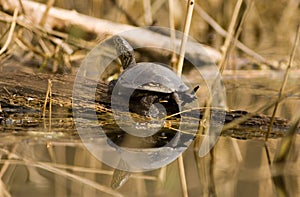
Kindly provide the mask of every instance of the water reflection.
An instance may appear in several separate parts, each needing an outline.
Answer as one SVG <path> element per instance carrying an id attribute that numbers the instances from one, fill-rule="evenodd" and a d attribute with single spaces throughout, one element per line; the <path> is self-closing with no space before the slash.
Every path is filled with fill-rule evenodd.
<path id="1" fill-rule="evenodd" d="M 97 160 L 86 150 L 75 132 L 74 127 L 70 126 L 68 130 L 62 127 L 53 127 L 53 132 L 45 133 L 42 127 L 26 128 L 22 131 L 15 130 L 11 127 L 0 134 L 0 175 L 1 179 L 0 186 L 0 196 L 12 196 L 16 197 L 33 196 L 49 197 L 58 196 L 162 196 L 182 196 L 181 182 L 178 165 L 176 161 L 163 168 L 143 173 L 133 173 L 127 183 L 117 191 L 112 190 L 110 186 L 113 169 Z M 300 196 L 300 173 L 299 148 L 300 138 L 297 134 L 287 162 L 283 164 L 275 164 L 269 165 L 266 154 L 263 138 L 258 137 L 246 140 L 236 139 L 229 136 L 221 137 L 211 153 L 202 158 L 195 157 L 194 151 L 195 147 L 193 143 L 183 155 L 187 186 L 189 196 L 240 196 L 244 197 L 251 196 Z M 262 78 L 252 78 L 248 80 L 237 78 L 226 79 L 229 105 L 231 109 L 243 109 L 253 112 L 260 106 L 276 98 L 280 81 L 277 77 L 268 79 Z M 297 112 L 300 105 L 299 91 L 293 91 L 290 96 L 281 106 L 277 115 L 291 120 Z M 281 138 L 268 139 L 268 145 L 271 161 L 273 160 Z M 287 90 L 295 89 L 300 83 L 299 78 L 294 78 L 287 86 Z M 270 114 L 271 110 L 265 112 Z"/>
<path id="2" fill-rule="evenodd" d="M 182 192 L 177 162 L 173 162 L 165 168 L 143 173 L 135 173 L 129 180 L 120 190 L 116 191 L 111 190 L 109 186 L 112 174 L 112 169 L 97 160 L 85 150 L 80 141 L 67 142 L 59 141 L 47 141 L 41 139 L 37 139 L 28 143 L 23 141 L 17 145 L 13 143 L 7 146 L 1 148 L 1 176 L 6 190 L 10 192 L 13 196 L 85 196 L 89 193 L 89 196 L 130 196 L 138 194 L 138 196 L 181 196 Z M 193 146 L 191 146 L 184 154 L 184 161 L 186 172 L 188 190 L 189 196 L 276 196 L 277 191 L 272 178 L 282 176 L 285 181 L 287 192 L 290 196 L 299 196 L 299 180 L 300 176 L 299 159 L 296 152 L 293 153 L 290 161 L 283 166 L 281 165 L 269 166 L 267 160 L 263 141 L 259 140 L 239 140 L 228 137 L 221 137 L 211 154 L 199 159 L 195 160 Z M 273 158 L 280 139 L 272 139 L 268 141 L 271 157 Z M 299 147 L 300 137 L 297 135 L 295 147 Z"/>

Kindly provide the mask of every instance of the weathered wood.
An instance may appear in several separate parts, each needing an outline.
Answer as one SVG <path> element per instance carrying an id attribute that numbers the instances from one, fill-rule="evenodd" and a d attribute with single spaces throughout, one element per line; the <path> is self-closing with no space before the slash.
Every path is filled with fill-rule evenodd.
<path id="1" fill-rule="evenodd" d="M 47 90 L 48 79 L 52 80 L 52 105 L 68 109 L 72 109 L 72 94 L 74 81 L 76 76 L 74 74 L 64 75 L 35 74 L 31 74 L 19 72 L 0 72 L 0 102 L 4 105 L 8 105 L 23 106 L 28 107 L 34 109 L 40 109 L 44 102 Z M 109 103 L 109 96 L 107 96 L 107 84 L 99 81 L 98 85 L 96 101 L 103 104 Z M 85 80 L 87 87 L 91 81 Z"/>
<path id="2" fill-rule="evenodd" d="M 9 113 L 22 114 L 30 113 L 37 114 L 41 114 L 47 90 L 48 79 L 52 79 L 52 104 L 55 112 L 68 111 L 68 117 L 72 116 L 72 94 L 75 77 L 75 75 L 60 75 L 38 74 L 31 74 L 19 72 L 0 72 L 0 104 L 3 111 L 9 111 Z M 249 119 L 232 129 L 223 132 L 223 135 L 228 135 L 234 137 L 247 139 L 255 137 L 264 137 L 267 128 L 270 123 L 270 117 L 265 115 L 257 115 L 253 114 Z M 87 103 L 86 100 L 85 95 L 81 95 L 82 109 L 95 109 L 102 112 L 106 110 L 111 113 L 109 108 L 110 104 L 110 96 L 107 92 L 108 88 L 107 84 L 99 81 L 95 95 L 95 103 Z M 288 128 L 288 121 L 280 118 L 276 118 L 274 124 L 272 137 L 276 137 L 284 135 Z M 225 116 L 225 123 L 228 123 L 249 113 L 248 112 L 242 111 L 228 111 Z M 84 80 L 84 85 L 88 86 L 95 83 L 94 81 Z M 200 109 L 200 118 L 202 117 L 203 111 Z M 110 121 L 108 118 L 103 121 Z M 218 111 L 215 115 L 217 116 Z"/>
<path id="3" fill-rule="evenodd" d="M 34 74 L 30 73 L 5 71 L 0 73 L 0 131 L 11 130 L 26 131 L 26 127 L 32 127 L 43 128 L 45 124 L 52 125 L 52 129 L 56 131 L 62 130 L 73 134 L 76 130 L 73 118 L 72 98 L 73 86 L 76 75 L 65 75 Z M 99 81 L 95 98 L 95 102 L 92 103 L 86 102 L 86 95 L 80 95 L 80 100 L 77 102 L 80 104 L 80 108 L 86 110 L 109 111 L 106 107 L 110 100 L 108 95 L 107 97 L 107 85 Z M 51 111 L 49 111 L 49 98 L 47 101 L 45 118 L 42 118 L 43 110 L 48 84 L 48 79 L 52 81 Z M 86 80 L 84 85 L 89 86 L 91 81 Z M 52 116 L 52 121 L 48 120 L 50 112 Z"/>

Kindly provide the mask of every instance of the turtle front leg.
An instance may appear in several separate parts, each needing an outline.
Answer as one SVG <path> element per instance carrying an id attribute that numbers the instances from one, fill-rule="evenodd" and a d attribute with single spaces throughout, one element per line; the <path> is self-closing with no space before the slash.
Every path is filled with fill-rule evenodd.
<path id="1" fill-rule="evenodd" d="M 143 116 L 148 117 L 150 117 L 149 112 L 149 110 L 154 103 L 157 102 L 158 98 L 158 96 L 157 95 L 145 94 L 146 95 L 142 95 L 136 96 L 138 95 L 133 95 L 130 100 L 130 107 L 129 105 L 130 112 L 136 113 Z"/>
<path id="2" fill-rule="evenodd" d="M 172 95 L 172 97 L 177 104 L 180 105 L 181 104 L 181 100 L 178 94 L 179 93 L 173 92 Z"/>
<path id="3" fill-rule="evenodd" d="M 152 115 L 148 113 L 150 112 L 149 111 L 152 105 L 157 101 L 158 97 L 157 95 L 145 95 L 147 96 L 143 96 L 140 100 L 141 107 L 142 113 L 142 115 L 149 117 Z"/>

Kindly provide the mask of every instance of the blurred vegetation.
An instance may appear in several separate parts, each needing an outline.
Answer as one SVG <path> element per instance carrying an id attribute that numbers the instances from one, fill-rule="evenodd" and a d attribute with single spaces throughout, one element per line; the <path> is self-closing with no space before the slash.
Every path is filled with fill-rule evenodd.
<path id="1" fill-rule="evenodd" d="M 247 18 L 240 37 L 240 41 L 244 43 L 249 47 L 262 55 L 276 59 L 284 56 L 288 55 L 291 47 L 293 43 L 297 25 L 300 23 L 300 3 L 293 0 L 284 0 L 264 1 L 254 0 L 254 5 L 251 9 L 248 18 Z M 88 0 L 84 1 L 72 0 L 56 0 L 55 6 L 67 9 L 73 9 L 84 14 L 126 24 L 136 25 L 126 18 L 126 14 L 132 18 L 139 26 L 148 25 L 169 26 L 168 13 L 168 0 L 152 0 L 151 4 L 156 7 L 152 7 L 153 15 L 153 24 L 145 24 L 144 18 L 143 1 L 139 0 Z M 195 1 L 226 30 L 231 19 L 236 0 L 231 0 L 225 1 L 221 0 L 201 1 Z M 224 39 L 211 28 L 208 23 L 203 20 L 195 10 L 192 23 L 191 32 L 191 36 L 202 42 L 218 48 L 223 44 Z M 184 20 L 186 5 L 185 1 L 174 0 L 176 17 L 175 18 L 176 29 L 182 30 Z M 47 2 L 46 0 L 42 1 L 38 2 Z M 162 6 L 157 8 L 158 4 Z M 245 3 L 251 2 L 249 0 Z"/>
<path id="2" fill-rule="evenodd" d="M 273 171 L 267 163 L 263 153 L 265 145 L 259 141 L 245 141 L 228 138 L 220 138 L 219 145 L 215 147 L 213 155 L 208 155 L 198 169 L 194 164 L 186 164 L 189 192 L 199 196 L 200 192 L 209 194 L 211 189 L 215 189 L 217 194 L 224 194 L 230 182 L 237 191 L 227 191 L 227 193 L 253 195 L 248 191 L 255 191 L 268 192 L 260 196 L 271 196 L 274 192 L 273 186 L 283 181 L 285 177 L 277 176 L 271 183 L 272 173 L 266 177 L 266 172 Z M 86 54 L 107 35 L 96 35 L 92 32 L 87 32 L 80 27 L 74 26 L 64 29 L 57 25 L 50 33 L 41 25 L 26 26 L 17 22 L 12 40 L 6 50 L 0 54 L 0 72 L 5 69 L 9 69 L 15 72 L 24 71 L 39 71 L 58 73 L 68 73 L 74 71 Z M 17 143 L 13 150 L 18 153 L 18 148 L 29 155 L 14 156 L 21 163 L 24 156 L 26 165 L 38 167 L 54 174 L 62 176 L 62 180 L 55 177 L 55 184 L 65 189 L 70 189 L 71 194 L 84 193 L 86 196 L 86 191 L 98 196 L 91 188 L 97 189 L 103 193 L 103 188 L 111 178 L 111 169 L 95 160 L 92 156 L 82 149 L 81 142 L 69 140 L 51 143 L 56 137 L 49 133 L 42 140 L 34 136 L 35 141 L 30 141 L 31 145 L 24 149 L 29 140 L 25 139 L 27 143 Z M 297 27 L 300 23 L 300 0 L 270 0 L 266 1 L 252 0 L 244 0 L 243 9 L 253 3 L 243 24 L 238 40 L 265 58 L 274 65 L 266 68 L 284 69 L 287 64 L 295 36 Z M 169 9 L 167 0 L 151 0 L 151 16 L 147 15 L 143 0 L 54 0 L 53 6 L 76 11 L 83 14 L 123 24 L 127 24 L 135 26 L 160 26 L 169 27 Z M 232 18 L 237 0 L 216 0 L 204 1 L 196 0 L 190 35 L 198 41 L 221 51 L 225 38 L 211 26 L 210 22 L 199 14 L 201 9 L 205 10 L 223 29 L 227 30 Z M 229 108 L 256 111 L 263 105 L 270 104 L 278 94 L 277 90 L 281 82 L 278 78 L 267 81 L 264 74 L 263 78 L 257 80 L 245 77 L 238 82 L 234 81 L 227 86 Z M 128 182 L 123 191 L 132 194 L 132 188 L 136 188 L 141 194 L 163 192 L 174 195 L 180 194 L 181 185 L 177 162 L 173 164 L 161 174 L 168 172 L 168 177 L 163 178 L 154 176 L 147 180 L 143 177 L 135 177 Z M 278 110 L 280 115 L 298 118 L 299 114 L 298 106 L 299 94 L 298 88 L 299 80 L 292 80 L 289 85 L 293 91 L 290 101 L 283 104 Z M 9 37 L 13 13 L 5 12 L 0 5 L 0 51 L 5 45 Z M 234 52 L 230 54 L 230 64 L 240 64 L 244 65 L 248 62 L 255 62 L 257 67 L 239 67 L 233 66 L 228 68 L 243 68 L 254 69 L 261 68 L 262 63 L 252 59 L 235 46 Z M 186 7 L 186 1 L 180 0 L 173 0 L 175 13 L 175 27 L 179 32 L 183 30 Z M 42 176 L 30 177 L 30 173 L 37 175 L 33 168 L 28 168 L 26 184 L 12 184 L 17 188 L 21 186 L 25 188 L 26 192 L 30 191 L 29 182 L 32 188 L 34 182 L 30 178 L 40 184 Z M 58 115 L 63 114 L 63 118 L 59 117 L 53 120 L 52 124 L 63 130 L 73 128 L 69 123 L 62 127 L 66 114 L 58 109 Z M 65 92 L 71 93 L 71 89 L 65 82 L 58 86 L 58 80 L 54 79 L 56 86 L 67 98 L 71 107 L 70 96 Z M 289 176 L 299 178 L 298 160 L 294 160 Z M 3 164 L 3 174 L 7 173 L 7 177 L 13 177 L 14 170 L 8 170 L 9 161 Z M 64 190 L 49 184 L 49 195 L 54 191 L 64 197 Z M 23 92 L 11 94 L 15 88 L 7 90 L 7 85 L 3 90 L 9 97 L 14 98 Z M 291 193 L 298 194 L 299 182 L 292 180 Z M 65 171 L 60 169 L 49 162 L 42 165 L 41 161 L 53 161 L 57 164 L 62 163 L 64 168 L 71 170 Z M 293 68 L 299 68 L 300 59 L 298 46 Z M 285 141 L 291 144 L 296 130 L 291 130 Z M 28 79 L 22 77 L 23 84 L 38 81 L 30 76 Z M 11 158 L 10 152 L 3 149 L 2 158 Z M 193 160 L 193 153 L 187 151 L 185 160 Z M 47 4 L 52 0 L 36 0 L 36 2 Z M 28 105 L 33 103 L 35 99 L 26 97 Z M 282 154 L 278 154 L 277 162 L 282 160 Z M 3 138 L 4 144 L 13 140 Z M 273 156 L 275 150 L 274 145 L 270 149 Z M 5 189 L 3 182 L 0 186 L 0 191 Z M 119 194 L 107 188 L 108 193 Z M 285 157 L 290 148 L 283 150 Z M 36 86 L 43 87 L 46 83 L 40 83 Z M 199 186 L 199 179 L 206 184 Z M 296 158 L 298 151 L 290 155 Z M 13 79 L 19 76 L 12 73 Z M 270 143 L 277 144 L 271 138 Z M 43 154 L 31 154 L 37 151 Z M 217 188 L 213 188 L 205 183 L 213 185 Z M 295 127 L 300 124 L 297 119 Z M 155 184 L 149 181 L 158 180 Z M 263 83 L 271 83 L 265 87 Z M 247 70 L 246 75 L 252 75 Z M 42 76 L 36 76 L 40 81 Z M 68 162 L 74 159 L 70 166 Z M 198 170 L 200 176 L 194 173 Z M 299 145 L 299 136 L 297 136 L 297 141 Z M 104 173 L 97 170 L 104 169 Z M 49 114 L 53 113 L 49 108 Z M 35 162 L 29 163 L 30 159 Z"/>
<path id="3" fill-rule="evenodd" d="M 279 68 L 287 62 L 293 43 L 297 26 L 300 22 L 300 2 L 293 0 L 283 0 L 265 1 L 253 0 L 253 5 L 250 9 L 246 19 L 243 25 L 239 40 L 251 49 L 273 63 L 276 68 Z M 74 10 L 83 14 L 119 23 L 128 24 L 136 26 L 147 26 L 151 25 L 169 27 L 169 9 L 167 0 L 151 0 L 151 19 L 145 17 L 144 1 L 140 0 L 87 0 L 83 1 L 77 0 L 56 0 L 54 6 L 70 10 Z M 205 10 L 223 29 L 227 30 L 235 7 L 236 0 L 231 0 L 225 1 L 221 0 L 201 1 L 197 0 L 193 16 L 190 33 L 191 36 L 200 42 L 211 46 L 218 50 L 220 50 L 225 38 L 215 31 L 199 14 L 199 8 Z M 185 16 L 186 6 L 186 1 L 174 0 L 175 20 L 175 29 L 182 31 Z M 1 46 L 5 40 L 5 34 L 10 24 L 2 23 L 0 32 Z M 232 58 L 243 62 L 244 53 L 235 48 Z M 296 67 L 300 62 L 300 56 L 297 54 L 294 63 Z M 85 40 L 91 40 L 95 39 L 94 35 L 86 35 Z M 35 0 L 38 2 L 47 4 L 48 0 Z M 244 0 L 245 5 L 249 5 L 252 0 Z M 79 32 L 73 29 L 73 33 Z M 64 57 L 55 57 L 59 59 Z"/>

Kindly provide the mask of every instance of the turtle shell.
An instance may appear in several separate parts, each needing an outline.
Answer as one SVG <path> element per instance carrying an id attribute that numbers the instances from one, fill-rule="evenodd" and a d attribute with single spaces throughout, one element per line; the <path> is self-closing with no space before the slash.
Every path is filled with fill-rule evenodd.
<path id="1" fill-rule="evenodd" d="M 134 65 L 129 66 L 120 76 L 117 82 L 123 87 L 138 90 L 150 91 L 162 93 L 185 92 L 189 90 L 189 87 L 185 85 L 182 81 L 173 71 L 166 67 L 156 63 L 142 62 L 143 63 L 138 63 Z"/>

